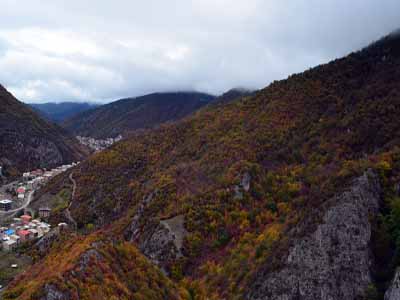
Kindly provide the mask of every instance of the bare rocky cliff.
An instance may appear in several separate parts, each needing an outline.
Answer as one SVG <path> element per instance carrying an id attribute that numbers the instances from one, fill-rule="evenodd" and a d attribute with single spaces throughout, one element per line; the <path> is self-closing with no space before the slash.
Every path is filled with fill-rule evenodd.
<path id="1" fill-rule="evenodd" d="M 150 205 L 156 195 L 153 193 L 144 198 L 132 220 L 125 232 L 125 238 L 131 242 L 136 242 L 140 250 L 151 262 L 159 267 L 166 273 L 166 267 L 169 262 L 177 259 L 183 256 L 183 240 L 187 233 L 184 224 L 184 215 L 179 215 L 172 218 L 159 221 L 157 220 L 148 221 L 145 227 L 141 228 L 140 224 L 144 221 L 146 208 Z"/>
<path id="2" fill-rule="evenodd" d="M 353 300 L 362 297 L 372 281 L 370 270 L 373 260 L 369 245 L 371 240 L 371 226 L 370 218 L 378 213 L 381 189 L 377 176 L 371 172 L 367 172 L 362 176 L 355 180 L 349 190 L 331 199 L 328 204 L 329 208 L 325 211 L 322 222 L 312 234 L 294 242 L 294 246 L 290 249 L 283 268 L 275 273 L 262 270 L 258 273 L 247 295 L 247 299 L 256 300 L 293 300 L 297 299 L 308 300 L 320 299 L 325 300 Z M 386 298 L 391 300 L 396 298 Z"/>

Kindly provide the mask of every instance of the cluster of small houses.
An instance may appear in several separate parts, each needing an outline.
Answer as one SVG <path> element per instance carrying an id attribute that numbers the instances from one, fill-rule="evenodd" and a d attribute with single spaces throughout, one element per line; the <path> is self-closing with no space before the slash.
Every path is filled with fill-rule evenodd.
<path id="1" fill-rule="evenodd" d="M 51 178 L 62 173 L 66 171 L 70 168 L 76 166 L 80 162 L 61 166 L 48 171 L 39 169 L 29 172 L 23 173 L 23 181 L 19 183 L 15 191 L 17 195 L 18 200 L 24 200 L 28 191 L 36 190 L 40 187 L 45 185 Z M 7 211 L 12 209 L 13 201 L 9 199 L 0 200 L 0 210 Z"/>
<path id="2" fill-rule="evenodd" d="M 118 135 L 117 137 L 113 138 L 99 139 L 95 139 L 91 137 L 87 137 L 79 136 L 76 137 L 80 143 L 88 147 L 94 151 L 97 152 L 101 151 L 107 148 L 117 142 L 121 141 L 122 139 L 122 135 Z"/>
<path id="3" fill-rule="evenodd" d="M 51 225 L 43 221 L 48 219 L 50 217 L 51 209 L 47 207 L 39 208 L 39 219 L 34 219 L 29 215 L 25 214 L 18 218 L 13 218 L 13 223 L 6 227 L 0 227 L 0 238 L 2 251 L 12 251 L 22 243 L 35 239 L 41 238 L 51 230 Z M 31 172 L 27 172 L 23 174 L 23 181 L 19 183 L 16 189 L 17 198 L 23 201 L 28 191 L 32 191 L 46 184 L 49 180 L 51 178 L 61 173 L 66 171 L 70 168 L 76 166 L 80 162 L 67 165 L 63 165 L 50 171 L 47 171 L 39 169 Z M 12 209 L 13 200 L 4 199 L 0 201 L 0 210 L 7 211 Z M 61 230 L 67 227 L 66 223 L 58 223 L 58 229 Z"/>
<path id="4" fill-rule="evenodd" d="M 26 188 L 32 190 L 44 185 L 45 184 L 53 177 L 62 173 L 66 171 L 70 168 L 75 166 L 80 163 L 71 163 L 73 164 L 63 165 L 61 166 L 53 169 L 49 171 L 46 171 L 39 169 L 29 172 L 23 173 L 23 180 L 25 184 L 26 182 Z M 18 190 L 17 193 L 19 195 Z"/>
<path id="5" fill-rule="evenodd" d="M 28 215 L 23 215 L 19 218 L 14 218 L 13 221 L 15 222 L 8 227 L 0 227 L 0 235 L 2 243 L 2 249 L 8 252 L 13 251 L 18 246 L 22 243 L 29 241 L 33 239 L 40 238 L 46 234 L 50 231 L 51 227 L 50 225 L 38 219 L 32 219 L 32 217 Z M 64 223 L 60 223 L 60 227 L 65 226 Z"/>

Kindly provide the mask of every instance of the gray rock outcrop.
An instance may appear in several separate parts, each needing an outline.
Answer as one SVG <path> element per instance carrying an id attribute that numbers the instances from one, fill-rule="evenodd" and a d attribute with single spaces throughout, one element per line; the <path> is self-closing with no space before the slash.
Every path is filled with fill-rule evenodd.
<path id="1" fill-rule="evenodd" d="M 248 192 L 250 189 L 251 177 L 249 173 L 247 171 L 243 176 L 241 180 L 241 185 L 244 191 Z"/>
<path id="2" fill-rule="evenodd" d="M 182 250 L 184 237 L 185 237 L 187 233 L 184 226 L 184 215 L 179 215 L 172 218 L 159 221 L 155 219 L 150 220 L 146 219 L 145 226 L 141 225 L 145 217 L 146 210 L 151 204 L 156 196 L 157 191 L 156 191 L 146 196 L 138 206 L 130 224 L 124 232 L 125 239 L 131 242 L 135 242 L 143 254 L 155 264 L 165 271 L 167 264 L 183 256 Z"/>
<path id="3" fill-rule="evenodd" d="M 168 262 L 182 257 L 182 252 L 183 240 L 186 234 L 186 231 L 184 227 L 184 217 L 181 215 L 170 219 L 161 221 L 152 233 L 145 239 L 141 239 L 138 245 L 143 254 L 147 257 L 154 263 L 162 267 Z"/>
<path id="4" fill-rule="evenodd" d="M 399 300 L 400 298 L 400 269 L 399 267 L 396 271 L 394 279 L 393 279 L 391 284 L 385 294 L 384 299 L 385 300 Z"/>
<path id="5" fill-rule="evenodd" d="M 155 196 L 156 192 L 153 192 L 146 196 L 143 200 L 139 205 L 134 216 L 133 217 L 131 222 L 127 229 L 126 229 L 124 233 L 125 239 L 132 242 L 138 239 L 140 232 L 140 223 L 144 215 L 146 208 L 150 205 L 153 200 Z"/>
<path id="6" fill-rule="evenodd" d="M 58 231 L 55 229 L 54 229 L 49 232 L 49 233 L 45 235 L 35 244 L 35 248 L 36 248 L 40 256 L 42 256 L 46 255 L 53 244 L 58 238 L 59 236 Z"/>
<path id="7" fill-rule="evenodd" d="M 369 245 L 371 238 L 371 229 L 370 216 L 378 214 L 381 189 L 377 176 L 370 171 L 354 181 L 352 185 L 348 190 L 328 201 L 325 210 L 322 223 L 318 225 L 316 230 L 307 236 L 296 240 L 291 248 L 282 268 L 278 271 L 260 270 L 245 298 L 253 300 L 269 299 L 274 300 L 353 300 L 363 296 L 368 286 L 371 282 L 370 268 L 373 260 Z M 387 298 L 391 300 L 400 298 Z"/>
<path id="8" fill-rule="evenodd" d="M 250 190 L 251 178 L 250 174 L 247 172 L 245 173 L 244 173 L 240 181 L 240 184 L 233 187 L 234 193 L 234 198 L 238 200 L 242 200 L 244 195 L 244 192 L 248 192 Z"/>
<path id="9" fill-rule="evenodd" d="M 44 295 L 39 299 L 42 300 L 67 300 L 71 299 L 68 293 L 63 292 L 58 289 L 55 285 L 51 284 L 46 284 L 43 289 L 43 293 Z"/>

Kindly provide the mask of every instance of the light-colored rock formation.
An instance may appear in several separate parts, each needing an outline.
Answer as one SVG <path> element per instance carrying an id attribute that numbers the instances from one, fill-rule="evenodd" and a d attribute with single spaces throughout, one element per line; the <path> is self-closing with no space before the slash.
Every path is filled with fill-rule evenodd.
<path id="1" fill-rule="evenodd" d="M 380 186 L 377 176 L 369 171 L 359 178 L 355 180 L 349 190 L 336 196 L 327 203 L 323 217 L 322 223 L 317 226 L 315 231 L 305 237 L 295 240 L 282 268 L 278 271 L 261 270 L 257 275 L 247 295 L 247 299 L 256 300 L 266 299 L 277 300 L 354 300 L 363 295 L 371 282 L 370 267 L 372 263 L 372 257 L 369 245 L 371 238 L 371 227 L 370 218 L 379 212 Z M 391 300 L 399 298 L 387 298 Z"/>
<path id="2" fill-rule="evenodd" d="M 69 294 L 63 292 L 58 289 L 55 285 L 51 284 L 46 284 L 44 288 L 43 289 L 43 293 L 44 295 L 39 299 L 42 300 L 67 300 L 71 299 L 69 295 Z"/>
<path id="3" fill-rule="evenodd" d="M 138 239 L 140 234 L 140 223 L 142 219 L 146 209 L 151 203 L 153 200 L 157 192 L 153 192 L 146 196 L 143 200 L 139 205 L 133 218 L 128 228 L 126 229 L 124 234 L 126 239 L 132 242 Z"/>
<path id="4" fill-rule="evenodd" d="M 396 272 L 393 280 L 387 291 L 386 291 L 384 299 L 387 300 L 399 300 L 400 298 L 400 268 L 398 268 Z"/>
<path id="5" fill-rule="evenodd" d="M 186 234 L 186 231 L 184 227 L 184 217 L 181 215 L 170 219 L 161 221 L 159 224 L 147 239 L 142 239 L 139 243 L 139 247 L 143 254 L 149 258 L 154 263 L 160 266 L 162 266 L 169 261 L 182 257 L 182 252 L 183 240 Z"/>

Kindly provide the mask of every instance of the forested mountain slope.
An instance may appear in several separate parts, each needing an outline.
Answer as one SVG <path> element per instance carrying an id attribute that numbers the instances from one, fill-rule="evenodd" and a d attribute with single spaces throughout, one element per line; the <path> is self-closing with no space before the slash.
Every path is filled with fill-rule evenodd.
<path id="1" fill-rule="evenodd" d="M 256 92 L 254 91 L 242 88 L 234 88 L 232 89 L 231 89 L 221 95 L 212 102 L 212 104 L 217 104 L 221 105 L 222 104 L 226 104 L 232 101 L 242 98 L 246 96 L 250 96 L 252 94 Z"/>
<path id="2" fill-rule="evenodd" d="M 94 137 L 95 138 L 103 138 L 114 137 L 135 130 L 152 128 L 166 122 L 178 120 L 186 116 L 209 103 L 214 97 L 210 95 L 206 94 L 191 92 L 180 92 L 176 93 L 157 93 L 135 98 L 122 99 L 100 107 L 96 109 L 87 111 L 80 114 L 67 120 L 63 123 L 63 127 L 77 135 Z"/>
<path id="3" fill-rule="evenodd" d="M 77 140 L 61 128 L 53 124 L 42 119 L 26 105 L 20 102 L 7 91 L 4 87 L 0 86 L 0 164 L 5 167 L 6 175 L 15 175 L 23 171 L 31 170 L 38 167 L 50 167 L 69 162 L 81 160 L 86 155 L 85 151 L 79 144 Z"/>
<path id="4" fill-rule="evenodd" d="M 382 299 L 400 263 L 400 213 L 400 118 L 400 36 L 391 35 L 361 51 L 278 82 L 249 96 L 225 105 L 210 106 L 175 124 L 170 124 L 119 143 L 106 151 L 95 155 L 71 172 L 78 185 L 70 210 L 84 238 L 70 242 L 76 247 L 87 245 L 86 239 L 93 235 L 108 245 L 120 245 L 119 251 L 132 251 L 132 244 L 157 268 L 162 269 L 169 279 L 161 281 L 174 291 L 178 289 L 182 299 L 359 299 Z M 108 281 L 94 276 L 97 271 L 88 269 L 85 274 L 94 280 L 83 283 L 70 271 L 80 265 L 67 253 L 61 258 L 56 274 L 47 274 L 46 265 L 57 250 L 56 245 L 49 255 L 13 283 L 4 299 L 30 299 L 24 289 L 28 283 L 34 299 L 49 299 L 48 284 L 56 285 L 58 293 L 66 299 L 78 299 L 74 291 L 81 295 Z M 110 286 L 111 291 L 99 291 L 96 299 L 108 299 L 111 292 L 119 299 L 160 299 L 164 296 L 159 290 L 156 295 L 141 294 L 133 276 L 116 276 L 125 272 L 138 273 L 133 263 L 127 271 L 118 265 L 106 272 L 106 278 L 113 278 L 120 284 Z M 121 298 L 118 286 L 124 286 L 132 282 L 131 288 Z M 158 276 L 149 274 L 146 280 L 159 282 Z M 392 285 L 387 297 L 396 294 L 396 285 Z M 62 183 L 57 183 L 49 193 L 56 193 Z"/>

